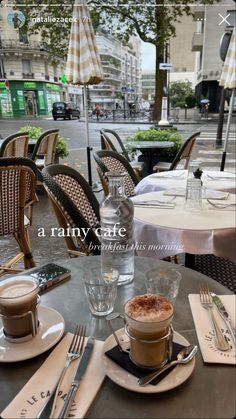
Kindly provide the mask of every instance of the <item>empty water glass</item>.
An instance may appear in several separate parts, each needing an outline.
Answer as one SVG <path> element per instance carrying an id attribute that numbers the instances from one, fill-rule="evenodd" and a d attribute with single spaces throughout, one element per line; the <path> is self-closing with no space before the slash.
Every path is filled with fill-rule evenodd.
<path id="1" fill-rule="evenodd" d="M 176 270 L 172 268 L 157 268 L 151 270 L 146 273 L 146 288 L 148 293 L 154 294 L 158 294 L 166 298 L 174 305 L 176 298 L 178 294 L 180 282 L 183 276 Z"/>
<path id="2" fill-rule="evenodd" d="M 96 316 L 105 316 L 113 311 L 116 298 L 117 294 L 117 287 L 119 276 L 119 272 L 116 270 L 111 268 L 109 271 L 101 273 L 101 267 L 87 269 L 85 273 L 84 271 L 83 279 L 86 295 L 88 299 L 89 307 L 92 314 Z"/>
<path id="3" fill-rule="evenodd" d="M 200 179 L 192 178 L 187 180 L 186 192 L 185 197 L 185 209 L 197 210 L 201 210 L 202 208 L 202 183 Z"/>

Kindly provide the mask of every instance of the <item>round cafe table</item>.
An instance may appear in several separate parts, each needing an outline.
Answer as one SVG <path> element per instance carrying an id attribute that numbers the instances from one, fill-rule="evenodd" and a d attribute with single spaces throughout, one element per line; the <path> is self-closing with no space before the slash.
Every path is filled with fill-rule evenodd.
<path id="1" fill-rule="evenodd" d="M 170 141 L 140 141 L 142 142 L 134 141 L 128 141 L 126 144 L 127 146 L 141 151 L 142 153 L 146 153 L 148 157 L 147 168 L 147 174 L 150 175 L 153 171 L 153 164 L 154 166 L 153 159 L 153 154 L 155 151 L 158 155 L 159 150 L 161 150 L 174 147 L 174 142 Z"/>
<path id="2" fill-rule="evenodd" d="M 129 391 L 117 385 L 108 378 L 105 379 L 87 413 L 86 417 L 91 418 L 203 418 L 232 418 L 236 415 L 234 410 L 235 390 L 235 378 L 233 365 L 205 364 L 199 351 L 196 357 L 196 364 L 192 375 L 185 383 L 167 392 L 156 394 L 141 394 Z M 94 256 L 64 260 L 60 260 L 59 264 L 71 269 L 71 279 L 50 290 L 41 296 L 41 304 L 56 309 L 64 317 L 67 331 L 73 332 L 77 323 L 84 323 L 87 327 L 87 335 L 92 334 L 98 339 L 104 340 L 111 334 L 105 319 L 93 317 L 90 313 L 81 280 L 81 270 L 100 263 L 100 258 Z M 191 344 L 198 344 L 188 299 L 188 293 L 198 293 L 200 283 L 208 285 L 211 291 L 217 294 L 231 294 L 230 291 L 215 281 L 201 274 L 181 266 L 175 265 L 175 267 L 182 275 L 179 293 L 177 298 L 173 325 L 175 330 L 183 335 Z M 9 364 L 0 363 L 0 379 L 1 383 L 0 402 L 1 410 L 5 408 L 41 365 L 50 352 L 48 352 L 27 361 Z M 134 295 L 145 293 L 144 278 L 146 271 L 155 267 L 169 266 L 169 262 L 137 257 L 135 261 L 135 278 L 133 283 L 126 286 L 119 287 L 115 310 L 122 312 L 124 303 Z M 119 320 L 113 326 L 118 329 L 122 326 Z"/>
<path id="3" fill-rule="evenodd" d="M 171 209 L 145 205 L 139 206 L 135 206 L 134 217 L 134 236 L 137 254 L 143 256 L 162 258 L 182 253 L 187 253 L 192 255 L 201 254 L 211 254 L 231 260 L 236 262 L 236 254 L 235 250 L 236 246 L 235 231 L 236 224 L 235 211 L 235 207 L 231 207 L 227 209 L 217 209 L 212 206 L 203 198 L 203 210 L 191 210 L 184 207 L 185 197 L 177 197 L 171 202 L 175 203 L 175 207 Z M 171 200 L 172 196 L 164 195 L 163 192 L 152 192 L 136 196 L 133 200 L 137 205 L 139 201 L 150 201 L 154 200 L 167 201 Z M 230 193 L 228 198 L 224 200 L 215 200 L 214 203 L 223 204 L 235 203 L 236 196 Z"/>
<path id="4" fill-rule="evenodd" d="M 156 191 L 160 191 L 168 189 L 186 188 L 187 176 L 188 170 L 173 170 L 171 171 L 161 172 L 152 174 L 142 179 L 138 184 L 135 189 L 137 195 Z M 202 176 L 202 181 L 205 188 L 213 190 L 218 190 L 227 192 L 236 194 L 236 177 L 235 173 L 227 172 L 216 171 L 212 171 L 204 170 Z"/>

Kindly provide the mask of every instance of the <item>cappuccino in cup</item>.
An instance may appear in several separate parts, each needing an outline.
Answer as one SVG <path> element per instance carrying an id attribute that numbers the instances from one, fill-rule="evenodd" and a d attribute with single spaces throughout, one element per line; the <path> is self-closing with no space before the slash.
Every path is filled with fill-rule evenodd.
<path id="1" fill-rule="evenodd" d="M 36 334 L 38 326 L 38 315 L 37 310 L 39 286 L 37 281 L 27 276 L 16 276 L 0 281 L 0 314 L 3 326 L 5 338 L 9 340 L 13 340 L 18 339 L 22 341 L 32 338 Z"/>
<path id="2" fill-rule="evenodd" d="M 125 306 L 125 310 L 126 332 L 130 338 L 130 359 L 137 365 L 144 368 L 158 368 L 164 365 L 171 358 L 172 340 L 172 334 L 171 321 L 173 317 L 173 307 L 169 300 L 162 296 L 155 294 L 147 294 L 134 297 L 127 302 Z"/>

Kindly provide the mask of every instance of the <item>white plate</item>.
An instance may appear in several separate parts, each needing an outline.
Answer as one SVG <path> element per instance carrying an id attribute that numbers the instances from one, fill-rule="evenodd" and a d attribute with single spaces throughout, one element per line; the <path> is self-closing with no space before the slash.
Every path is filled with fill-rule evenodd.
<path id="1" fill-rule="evenodd" d="M 116 343 L 113 335 L 110 335 L 104 343 L 103 354 L 103 360 L 105 368 L 106 375 L 113 381 L 117 384 L 126 389 L 137 392 L 142 393 L 158 393 L 170 390 L 178 386 L 184 382 L 189 378 L 193 371 L 195 366 L 195 358 L 192 359 L 188 364 L 184 365 L 179 365 L 176 367 L 164 378 L 156 385 L 149 385 L 142 387 L 138 385 L 138 378 L 133 375 L 122 368 L 109 358 L 104 353 L 109 350 L 116 345 Z M 174 340 L 175 342 L 185 346 L 189 345 L 189 343 L 183 336 L 178 333 L 174 331 Z M 127 336 L 126 336 L 123 328 L 116 332 L 121 339 L 124 334 L 124 340 L 127 341 Z"/>
<path id="2" fill-rule="evenodd" d="M 0 362 L 16 362 L 26 360 L 34 357 L 46 351 L 56 344 L 60 339 L 63 335 L 65 329 L 65 325 L 64 320 L 60 313 L 51 308 L 39 306 L 38 311 L 39 322 L 40 322 L 38 333 L 35 337 L 28 341 L 20 343 L 16 343 L 8 342 L 4 337 L 1 319 L 0 320 Z"/>

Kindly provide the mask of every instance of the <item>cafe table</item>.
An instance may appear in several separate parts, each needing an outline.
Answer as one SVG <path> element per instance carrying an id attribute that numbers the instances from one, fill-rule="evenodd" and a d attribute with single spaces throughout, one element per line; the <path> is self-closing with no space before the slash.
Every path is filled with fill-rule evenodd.
<path id="1" fill-rule="evenodd" d="M 202 210 L 186 209 L 184 196 L 176 197 L 165 195 L 165 191 L 160 192 L 152 192 L 136 196 L 133 200 L 134 204 L 134 236 L 137 254 L 141 256 L 156 257 L 160 259 L 182 253 L 186 253 L 190 255 L 186 264 L 189 268 L 194 261 L 191 255 L 202 254 L 213 254 L 230 260 L 236 263 L 236 240 L 235 229 L 236 225 L 235 208 L 234 206 L 224 209 L 218 209 L 211 206 L 204 198 Z M 171 208 L 153 206 L 149 206 L 148 202 L 157 200 L 166 202 L 170 201 L 175 206 Z M 211 201 L 217 204 L 235 204 L 236 195 L 230 193 L 227 199 Z M 140 201 L 145 204 L 139 206 Z"/>
<path id="2" fill-rule="evenodd" d="M 105 378 L 97 394 L 86 415 L 89 418 L 221 418 L 233 418 L 235 414 L 235 378 L 233 365 L 213 364 L 204 363 L 200 351 L 197 352 L 195 366 L 191 376 L 185 382 L 173 389 L 162 393 L 150 394 L 142 394 L 130 391 L 116 384 L 109 378 Z M 71 269 L 71 279 L 44 293 L 41 297 L 41 305 L 55 309 L 62 315 L 65 321 L 65 331 L 73 332 L 77 323 L 87 324 L 87 335 L 91 334 L 103 341 L 109 336 L 111 332 L 105 319 L 94 317 L 90 314 L 87 301 L 81 280 L 82 272 L 92 266 L 100 265 L 100 256 L 87 257 L 61 260 L 57 263 Z M 198 293 L 200 284 L 208 285 L 211 291 L 217 294 L 232 294 L 229 290 L 212 279 L 179 265 L 174 266 L 182 275 L 179 293 L 176 302 L 173 324 L 174 330 L 178 332 L 192 344 L 198 343 L 188 299 L 190 293 Z M 1 411 L 5 408 L 42 364 L 51 351 L 47 352 L 36 357 L 22 362 L 6 363 L 0 362 L 0 380 L 1 384 L 0 401 Z M 118 295 L 115 307 L 115 311 L 122 312 L 124 303 L 130 298 L 136 295 L 145 293 L 145 287 L 144 280 L 146 271 L 155 267 L 169 267 L 170 263 L 147 258 L 135 257 L 135 277 L 133 283 L 118 288 Z M 115 329 L 122 328 L 122 323 L 117 319 L 113 324 Z"/>
<path id="3" fill-rule="evenodd" d="M 147 172 L 149 176 L 153 171 L 153 164 L 154 166 L 153 158 L 153 154 L 154 152 L 158 154 L 159 150 L 161 150 L 174 147 L 174 142 L 170 141 L 140 141 L 142 142 L 134 141 L 128 141 L 126 144 L 128 147 L 139 150 L 143 153 L 146 153 L 148 157 L 147 168 Z"/>
<path id="4" fill-rule="evenodd" d="M 136 194 L 141 194 L 150 192 L 155 191 L 159 191 L 169 189 L 178 189 L 179 187 L 186 188 L 186 186 L 188 171 L 180 169 L 170 171 L 155 173 L 149 175 L 142 179 L 138 184 L 135 189 Z M 210 170 L 204 170 L 203 168 L 203 173 L 201 179 L 205 188 L 213 190 L 218 190 L 227 192 L 232 193 L 236 193 L 236 173 L 218 171 Z"/>

